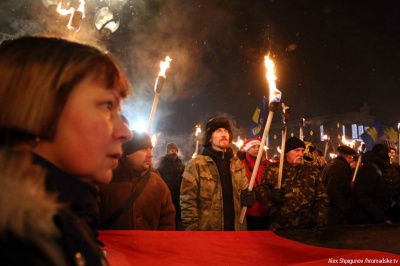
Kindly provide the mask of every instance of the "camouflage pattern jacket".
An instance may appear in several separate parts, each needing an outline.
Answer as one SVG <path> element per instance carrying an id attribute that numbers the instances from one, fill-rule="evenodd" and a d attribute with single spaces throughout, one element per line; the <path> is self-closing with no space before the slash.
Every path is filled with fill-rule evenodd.
<path id="1" fill-rule="evenodd" d="M 277 187 L 278 174 L 279 168 L 279 162 L 270 165 L 265 168 L 262 181 L 256 189 L 257 199 L 262 203 L 271 206 L 270 214 L 271 224 L 271 230 L 303 228 L 311 228 L 317 226 L 325 226 L 327 221 L 328 199 L 322 180 L 321 174 L 318 168 L 311 164 L 307 163 L 293 167 L 285 160 L 283 165 L 282 182 L 281 186 L 285 191 L 285 202 L 279 205 L 270 203 L 267 196 L 271 190 Z"/>
<path id="2" fill-rule="evenodd" d="M 223 211 L 223 204 L 221 183 L 218 172 L 217 166 L 210 156 L 198 155 L 197 157 L 189 161 L 185 168 L 181 185 L 180 203 L 181 207 L 181 216 L 185 230 L 224 230 Z M 241 211 L 240 195 L 240 191 L 248 187 L 247 173 L 243 164 L 236 156 L 231 159 L 230 169 L 232 180 L 234 202 L 235 220 L 235 230 L 247 230 L 247 225 L 245 220 L 241 225 L 239 219 Z"/>

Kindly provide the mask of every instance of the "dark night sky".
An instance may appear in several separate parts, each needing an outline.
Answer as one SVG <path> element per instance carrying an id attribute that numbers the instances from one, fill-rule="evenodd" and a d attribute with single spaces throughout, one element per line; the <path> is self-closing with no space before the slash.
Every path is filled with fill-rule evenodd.
<path id="1" fill-rule="evenodd" d="M 157 109 L 153 131 L 168 133 L 193 132 L 197 123 L 204 124 L 206 120 L 218 114 L 227 114 L 235 120 L 237 126 L 247 127 L 256 106 L 263 95 L 269 95 L 265 77 L 264 56 L 270 51 L 276 65 L 277 87 L 282 93 L 282 101 L 291 108 L 291 119 L 337 113 L 358 111 L 365 101 L 369 106 L 371 114 L 384 123 L 390 124 L 399 122 L 398 90 L 400 83 L 400 77 L 397 65 L 400 61 L 399 45 L 400 41 L 400 8 L 396 1 L 346 0 L 329 1 L 319 0 L 306 1 L 296 0 L 289 1 L 281 0 L 167 0 L 114 0 L 112 6 L 118 11 L 121 18 L 121 27 L 113 34 L 105 45 L 120 60 L 132 82 L 136 96 L 124 105 L 124 112 L 131 120 L 140 118 L 147 122 L 154 96 L 153 87 L 159 68 L 159 63 L 167 54 L 173 59 Z M 11 34 L 58 32 L 55 28 L 64 27 L 61 20 L 47 14 L 40 1 L 2 1 L 0 5 L 0 32 Z M 75 40 L 97 43 L 98 36 L 91 25 L 93 9 L 101 1 L 87 0 L 87 16 Z"/>

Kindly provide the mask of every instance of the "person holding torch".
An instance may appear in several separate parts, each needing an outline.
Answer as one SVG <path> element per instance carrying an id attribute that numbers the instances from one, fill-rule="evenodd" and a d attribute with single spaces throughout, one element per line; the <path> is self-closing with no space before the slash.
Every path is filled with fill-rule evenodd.
<path id="1" fill-rule="evenodd" d="M 260 202 L 256 201 L 253 206 L 246 211 L 246 217 L 248 229 L 249 231 L 258 230 L 269 230 L 269 210 L 268 206 L 260 204 Z M 262 149 L 261 145 L 261 138 L 252 138 L 245 141 L 243 145 L 243 157 L 242 161 L 246 169 L 248 176 L 249 181 L 250 181 L 254 168 L 259 149 Z M 266 165 L 270 163 L 265 157 L 264 154 L 259 166 L 254 184 L 254 189 L 261 182 L 262 178 L 262 174 Z"/>
<path id="2" fill-rule="evenodd" d="M 304 155 L 305 143 L 298 138 L 292 137 L 286 140 L 284 152 L 285 156 L 282 168 L 282 175 L 281 184 L 278 184 L 279 162 L 266 166 L 263 176 L 262 182 L 257 186 L 256 190 L 257 200 L 263 204 L 270 206 L 270 229 L 274 231 L 280 230 L 301 228 L 318 229 L 326 225 L 328 204 L 327 194 L 323 185 L 321 175 L 319 169 L 314 165 L 304 162 Z"/>

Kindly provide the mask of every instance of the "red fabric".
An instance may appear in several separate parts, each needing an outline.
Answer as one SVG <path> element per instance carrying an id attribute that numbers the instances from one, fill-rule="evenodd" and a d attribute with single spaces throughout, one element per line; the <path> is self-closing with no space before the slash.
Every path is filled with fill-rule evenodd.
<path id="1" fill-rule="evenodd" d="M 360 260 L 362 263 L 349 263 L 345 265 L 362 265 L 369 264 L 365 259 L 387 259 L 393 262 L 385 265 L 399 264 L 400 260 L 400 255 L 383 252 L 367 250 L 353 250 L 322 248 L 296 242 L 277 236 L 271 231 L 214 232 L 186 231 L 100 231 L 100 239 L 105 245 L 106 256 L 111 266 L 139 265 L 143 266 L 150 265 L 200 265 L 216 265 L 220 266 L 231 265 L 248 265 L 252 266 L 263 265 L 322 265 L 335 264 L 332 260 L 338 260 L 339 264 L 345 264 L 344 260 Z"/>

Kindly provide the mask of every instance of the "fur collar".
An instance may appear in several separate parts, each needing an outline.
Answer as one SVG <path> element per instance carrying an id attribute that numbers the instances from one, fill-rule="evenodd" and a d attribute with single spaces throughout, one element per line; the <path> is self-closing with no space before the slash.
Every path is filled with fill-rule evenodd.
<path id="1" fill-rule="evenodd" d="M 0 154 L 0 235 L 10 232 L 20 238 L 32 241 L 39 235 L 44 237 L 57 236 L 60 234 L 53 221 L 53 218 L 60 206 L 56 201 L 56 196 L 46 193 L 44 185 L 46 171 L 39 166 L 32 165 L 32 160 L 30 152 L 21 152 L 11 151 L 6 148 L 1 148 Z"/>

